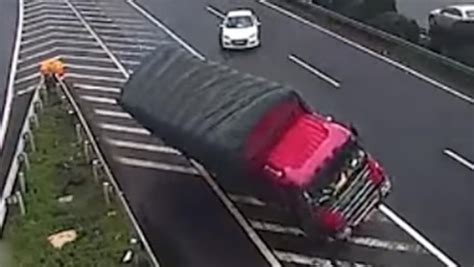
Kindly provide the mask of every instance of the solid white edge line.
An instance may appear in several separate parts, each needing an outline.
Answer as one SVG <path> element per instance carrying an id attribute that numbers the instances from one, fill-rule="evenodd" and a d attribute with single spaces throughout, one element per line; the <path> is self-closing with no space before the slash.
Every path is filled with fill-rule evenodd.
<path id="1" fill-rule="evenodd" d="M 456 263 L 446 255 L 439 249 L 416 230 L 401 218 L 393 211 L 387 206 L 383 204 L 379 205 L 379 210 L 399 227 L 407 233 L 421 245 L 430 253 L 433 255 L 444 264 L 449 267 L 456 267 L 459 265 Z"/>
<path id="2" fill-rule="evenodd" d="M 374 51 L 364 46 L 354 42 L 338 34 L 320 26 L 291 12 L 272 3 L 266 0 L 256 0 L 261 4 L 277 11 L 306 25 L 316 29 L 330 36 L 362 51 L 368 54 L 402 70 L 420 79 L 437 87 L 442 90 L 467 102 L 474 105 L 474 98 L 457 91 L 413 69 L 391 59 L 381 55 Z"/>
<path id="3" fill-rule="evenodd" d="M 448 148 L 443 151 L 445 155 L 449 156 L 451 158 L 472 171 L 474 171 L 474 163 L 462 156 L 458 153 L 451 149 Z"/>
<path id="4" fill-rule="evenodd" d="M 337 88 L 340 88 L 340 83 L 338 82 L 334 79 L 323 73 L 317 69 L 313 66 L 296 56 L 292 54 L 291 53 L 288 57 L 291 61 L 323 80 Z"/>
<path id="5" fill-rule="evenodd" d="M 17 29 L 16 33 L 16 37 L 12 59 L 10 66 L 10 72 L 8 77 L 8 81 L 6 93 L 6 99 L 4 104 L 3 113 L 2 119 L 0 123 L 0 151 L 3 151 L 4 144 L 9 123 L 10 115 L 12 106 L 13 94 L 16 72 L 19 59 L 19 53 L 21 40 L 22 36 L 23 22 L 24 2 L 23 0 L 19 0 L 18 13 Z"/>
<path id="6" fill-rule="evenodd" d="M 212 6 L 208 5 L 207 7 L 206 5 L 206 10 L 217 17 L 221 19 L 225 18 L 225 15 L 218 10 Z"/>
<path id="7" fill-rule="evenodd" d="M 200 53 L 188 44 L 176 34 L 172 31 L 156 18 L 148 12 L 138 4 L 132 0 L 126 0 L 127 4 L 128 3 L 136 10 L 161 29 L 164 31 L 171 37 L 181 45 L 192 54 L 198 58 L 203 61 L 207 59 Z"/>
<path id="8" fill-rule="evenodd" d="M 79 11 L 75 8 L 69 0 L 64 0 L 71 9 L 86 28 L 89 32 L 96 40 L 102 48 L 109 56 L 117 67 L 122 73 L 127 80 L 130 76 L 128 72 L 119 61 L 106 45 L 91 27 L 88 23 L 82 16 Z"/>
<path id="9" fill-rule="evenodd" d="M 273 253 L 257 233 L 250 225 L 245 218 L 238 209 L 232 202 L 228 197 L 225 192 L 221 189 L 217 183 L 204 168 L 199 163 L 192 159 L 188 159 L 191 163 L 198 171 L 214 192 L 219 198 L 226 207 L 229 212 L 230 212 L 252 241 L 257 247 L 257 248 L 271 265 L 273 267 L 282 267 L 282 265 Z"/>

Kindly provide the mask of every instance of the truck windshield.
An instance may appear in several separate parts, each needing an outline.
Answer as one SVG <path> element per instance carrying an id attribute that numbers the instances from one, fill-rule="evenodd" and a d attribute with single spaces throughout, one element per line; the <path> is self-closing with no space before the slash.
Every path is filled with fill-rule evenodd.
<path id="1" fill-rule="evenodd" d="M 315 204 L 320 205 L 334 198 L 344 187 L 351 178 L 351 177 L 363 164 L 367 155 L 354 140 L 350 140 L 334 154 L 334 157 L 327 161 L 327 166 L 320 173 L 316 174 L 317 176 L 307 189 L 305 196 L 309 201 Z"/>

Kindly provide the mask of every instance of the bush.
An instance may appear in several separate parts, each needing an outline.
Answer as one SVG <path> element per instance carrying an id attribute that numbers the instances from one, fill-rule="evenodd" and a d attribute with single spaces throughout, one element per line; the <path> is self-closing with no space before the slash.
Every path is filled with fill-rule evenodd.
<path id="1" fill-rule="evenodd" d="M 387 12 L 377 16 L 372 19 L 368 20 L 367 23 L 375 27 L 392 34 L 400 37 L 414 43 L 418 43 L 420 34 L 420 28 L 417 22 L 402 15 L 395 12 Z"/>

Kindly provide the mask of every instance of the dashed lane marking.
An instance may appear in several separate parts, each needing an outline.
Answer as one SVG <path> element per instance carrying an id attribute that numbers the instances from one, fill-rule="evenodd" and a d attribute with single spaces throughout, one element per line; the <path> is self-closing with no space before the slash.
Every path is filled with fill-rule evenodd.
<path id="1" fill-rule="evenodd" d="M 445 155 L 446 155 L 449 157 L 462 165 L 472 171 L 474 171 L 474 163 L 470 161 L 466 158 L 453 150 L 448 148 L 443 151 Z"/>
<path id="2" fill-rule="evenodd" d="M 333 78 L 317 69 L 317 68 L 311 65 L 300 58 L 294 55 L 289 55 L 288 58 L 293 62 L 301 67 L 311 73 L 330 84 L 337 88 L 340 88 L 340 83 Z"/>

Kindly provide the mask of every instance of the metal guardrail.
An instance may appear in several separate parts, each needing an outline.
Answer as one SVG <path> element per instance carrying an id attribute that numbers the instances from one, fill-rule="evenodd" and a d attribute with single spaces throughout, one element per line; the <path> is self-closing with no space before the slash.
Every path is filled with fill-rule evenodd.
<path id="1" fill-rule="evenodd" d="M 376 36 L 384 40 L 413 51 L 429 59 L 434 60 L 448 67 L 461 72 L 474 78 L 474 68 L 452 59 L 446 56 L 439 54 L 428 49 L 386 32 L 369 25 L 365 24 L 318 5 L 309 0 L 281 0 L 279 1 L 292 2 L 297 2 L 301 4 L 307 5 L 319 12 L 340 23 L 348 25 L 354 28 Z"/>
<path id="2" fill-rule="evenodd" d="M 32 124 L 39 126 L 38 114 L 41 112 L 43 105 L 43 100 L 46 96 L 44 93 L 45 88 L 44 79 L 42 78 L 35 89 L 30 103 L 20 132 L 20 136 L 14 154 L 7 176 L 3 191 L 0 196 L 0 232 L 2 232 L 6 219 L 9 204 L 13 199 L 17 199 L 13 202 L 19 202 L 20 206 L 22 206 L 22 196 L 21 191 L 14 192 L 15 185 L 17 181 L 17 178 L 24 178 L 21 171 L 23 167 L 28 168 L 29 166 L 28 156 L 26 152 L 28 147 L 27 142 L 30 142 L 30 147 L 33 151 L 35 149 L 32 131 Z M 22 185 L 25 181 L 21 181 Z"/>
<path id="3" fill-rule="evenodd" d="M 92 171 L 96 182 L 100 182 L 99 176 L 102 170 L 108 180 L 102 183 L 104 191 L 105 201 L 109 203 L 110 193 L 114 193 L 119 199 L 133 227 L 135 232 L 138 236 L 154 267 L 161 267 L 127 202 L 100 149 L 84 116 L 66 83 L 60 79 L 55 78 L 57 83 L 53 85 L 57 89 L 58 93 L 63 95 L 62 100 L 67 102 L 69 113 L 77 118 L 76 131 L 78 141 L 83 143 L 84 147 L 84 155 L 87 161 L 92 164 Z M 0 233 L 4 228 L 9 205 L 14 204 L 19 204 L 22 214 L 26 213 L 23 198 L 23 193 L 25 193 L 26 184 L 23 169 L 29 170 L 29 161 L 27 153 L 28 148 L 33 151 L 36 149 L 33 137 L 32 128 L 32 124 L 39 128 L 39 122 L 38 115 L 43 108 L 43 104 L 47 99 L 47 90 L 52 89 L 47 87 L 44 77 L 41 75 L 41 81 L 35 89 L 32 99 L 28 107 L 28 111 L 24 121 L 13 159 L 8 173 L 6 183 L 0 199 Z M 18 179 L 20 180 L 20 189 L 14 192 L 15 186 Z M 110 191 L 110 183 L 113 187 Z"/>

